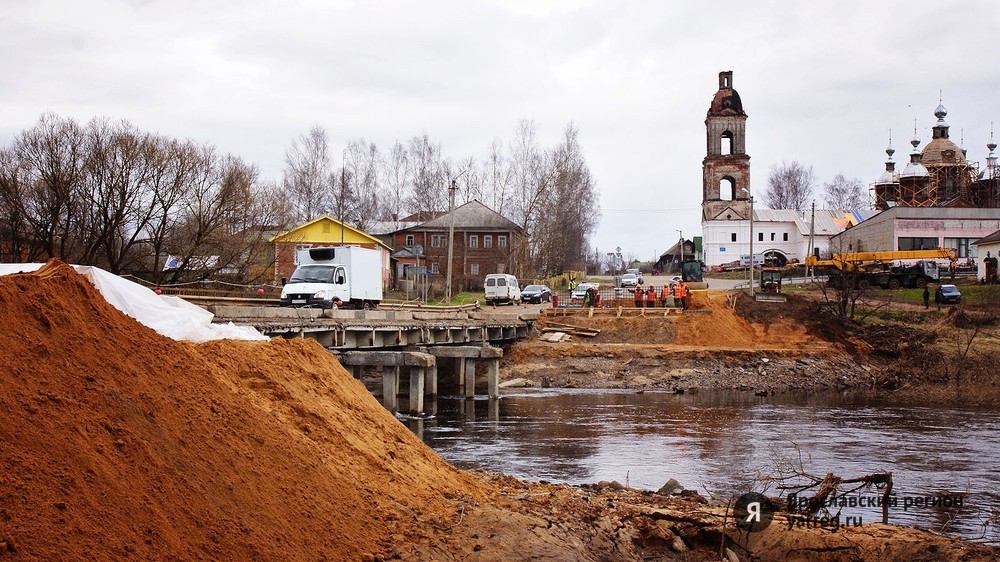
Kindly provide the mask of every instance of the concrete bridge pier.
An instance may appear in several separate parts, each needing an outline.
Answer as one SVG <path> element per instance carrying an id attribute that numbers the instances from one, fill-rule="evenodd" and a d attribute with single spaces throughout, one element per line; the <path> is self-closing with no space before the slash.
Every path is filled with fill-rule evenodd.
<path id="1" fill-rule="evenodd" d="M 338 359 L 343 364 L 351 367 L 352 372 L 359 372 L 362 366 L 380 366 L 383 370 L 383 403 L 387 409 L 394 412 L 399 410 L 398 396 L 400 389 L 400 381 L 403 367 L 408 369 L 410 394 L 408 412 L 415 415 L 423 415 L 425 384 L 425 379 L 430 379 L 429 386 L 435 394 L 437 390 L 436 357 L 427 353 L 412 351 L 372 351 L 364 352 L 352 351 L 338 354 Z"/>
<path id="2" fill-rule="evenodd" d="M 420 351 L 434 356 L 438 359 L 455 359 L 457 382 L 460 394 L 468 398 L 475 398 L 476 362 L 484 359 L 487 363 L 487 394 L 492 398 L 499 398 L 499 360 L 503 355 L 502 349 L 490 346 L 439 346 L 435 347 L 420 347 Z"/>

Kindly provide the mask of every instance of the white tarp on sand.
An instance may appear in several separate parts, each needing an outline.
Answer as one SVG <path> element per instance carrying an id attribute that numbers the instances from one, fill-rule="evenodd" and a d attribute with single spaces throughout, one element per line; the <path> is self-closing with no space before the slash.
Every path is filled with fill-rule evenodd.
<path id="1" fill-rule="evenodd" d="M 115 275 L 96 267 L 72 265 L 75 270 L 89 279 L 112 306 L 162 335 L 177 340 L 200 342 L 220 339 L 265 340 L 269 339 L 252 327 L 212 323 L 213 314 L 178 297 L 158 295 L 148 288 Z M 40 263 L 25 264 L 0 264 L 0 275 L 34 271 L 45 265 Z"/>

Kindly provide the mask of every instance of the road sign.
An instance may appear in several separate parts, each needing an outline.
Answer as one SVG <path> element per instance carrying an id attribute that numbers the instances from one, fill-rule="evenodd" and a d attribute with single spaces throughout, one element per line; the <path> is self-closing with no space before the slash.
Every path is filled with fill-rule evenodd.
<path id="1" fill-rule="evenodd" d="M 760 254 L 754 254 L 753 264 L 756 266 L 764 264 L 764 256 Z M 750 255 L 740 255 L 740 264 L 743 266 L 748 266 L 750 263 Z"/>

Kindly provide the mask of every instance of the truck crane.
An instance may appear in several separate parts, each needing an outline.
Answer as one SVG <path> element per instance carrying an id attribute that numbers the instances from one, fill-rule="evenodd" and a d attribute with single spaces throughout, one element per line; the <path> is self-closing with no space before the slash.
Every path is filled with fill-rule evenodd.
<path id="1" fill-rule="evenodd" d="M 940 277 L 937 259 L 947 259 L 953 262 L 957 261 L 957 255 L 954 249 L 943 248 L 931 250 L 883 251 L 834 253 L 830 259 L 820 259 L 815 256 L 807 256 L 805 266 L 832 268 L 828 283 L 835 286 L 842 286 L 847 282 L 852 282 L 856 288 L 863 289 L 873 285 L 888 289 L 896 289 L 903 286 L 922 288 L 929 282 L 937 282 Z M 894 262 L 904 260 L 921 260 L 911 265 L 894 265 Z"/>

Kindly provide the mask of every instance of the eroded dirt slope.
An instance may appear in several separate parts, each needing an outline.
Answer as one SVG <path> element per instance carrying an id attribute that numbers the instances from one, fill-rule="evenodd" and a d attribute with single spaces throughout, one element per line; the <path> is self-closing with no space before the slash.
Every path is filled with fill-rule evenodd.
<path id="1" fill-rule="evenodd" d="M 0 276 L 0 389 L 0 539 L 28 559 L 83 559 L 133 555 L 143 559 L 166 557 L 228 559 L 354 559 L 379 549 L 408 509 L 450 518 L 462 497 L 471 501 L 483 493 L 479 481 L 443 462 L 391 416 L 317 344 L 307 341 L 184 343 L 165 339 L 110 307 L 85 279 L 64 265 L 51 264 L 36 275 Z"/>

